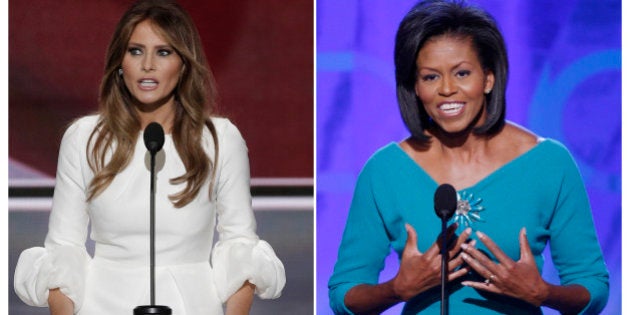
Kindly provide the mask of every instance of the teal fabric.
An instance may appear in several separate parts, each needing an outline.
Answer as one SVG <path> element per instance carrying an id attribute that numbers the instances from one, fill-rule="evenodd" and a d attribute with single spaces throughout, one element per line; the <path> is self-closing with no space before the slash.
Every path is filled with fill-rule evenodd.
<path id="1" fill-rule="evenodd" d="M 478 212 L 480 220 L 472 220 L 471 227 L 488 235 L 511 259 L 518 260 L 520 256 L 518 234 L 522 227 L 526 227 L 528 240 L 540 271 L 543 265 L 542 251 L 549 244 L 553 261 L 563 285 L 576 284 L 584 286 L 590 292 L 591 300 L 582 313 L 586 314 L 597 313 L 605 306 L 608 296 L 608 275 L 594 227 L 588 197 L 575 162 L 566 148 L 555 140 L 545 139 L 527 152 L 503 166 L 474 185 L 459 191 L 460 197 L 466 197 L 484 209 Z M 377 151 L 370 159 L 359 176 L 333 274 L 329 281 L 330 304 L 335 314 L 351 314 L 344 304 L 344 297 L 348 290 L 357 284 L 377 284 L 386 257 L 393 248 L 400 257 L 406 241 L 405 223 L 410 223 L 418 232 L 418 248 L 422 253 L 431 246 L 440 232 L 441 224 L 433 209 L 433 196 L 438 184 L 394 142 Z M 541 314 L 541 310 L 517 300 L 478 291 L 460 284 L 463 278 L 450 284 L 449 310 L 454 314 Z M 421 294 L 407 303 L 403 309 L 403 314 L 440 314 L 440 291 L 438 287 Z M 479 240 L 477 247 L 487 252 L 492 259 L 496 260 Z M 479 280 L 479 275 L 472 273 L 465 278 Z M 459 226 L 458 234 L 466 227 Z"/>

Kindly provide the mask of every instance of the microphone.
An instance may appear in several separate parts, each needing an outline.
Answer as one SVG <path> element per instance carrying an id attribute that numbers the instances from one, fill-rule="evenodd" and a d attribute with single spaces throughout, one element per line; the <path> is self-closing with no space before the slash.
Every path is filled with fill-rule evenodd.
<path id="1" fill-rule="evenodd" d="M 443 220 L 447 220 L 451 218 L 456 210 L 457 204 L 457 195 L 456 191 L 452 185 L 448 184 L 441 184 L 437 189 L 434 196 L 434 208 L 437 216 Z"/>
<path id="2" fill-rule="evenodd" d="M 448 297 L 445 290 L 446 284 L 446 278 L 448 257 L 446 231 L 446 226 L 447 222 L 453 215 L 457 206 L 457 194 L 455 189 L 452 185 L 444 183 L 438 187 L 434 195 L 434 207 L 436 214 L 441 220 L 442 226 L 442 230 L 441 234 L 442 238 L 441 255 L 442 259 L 441 270 L 441 314 L 444 315 L 448 314 Z"/>
<path id="3" fill-rule="evenodd" d="M 150 171 L 151 178 L 150 183 L 150 305 L 144 305 L 135 307 L 133 313 L 135 315 L 159 314 L 164 315 L 168 315 L 172 314 L 172 310 L 167 306 L 155 305 L 155 157 L 156 153 L 162 149 L 165 141 L 163 128 L 158 122 L 152 122 L 145 128 L 143 137 L 145 146 L 150 153 L 151 156 Z"/>
<path id="4" fill-rule="evenodd" d="M 156 122 L 152 122 L 145 128 L 143 137 L 145 146 L 149 152 L 153 155 L 160 151 L 164 144 L 165 140 L 164 132 L 162 126 Z"/>

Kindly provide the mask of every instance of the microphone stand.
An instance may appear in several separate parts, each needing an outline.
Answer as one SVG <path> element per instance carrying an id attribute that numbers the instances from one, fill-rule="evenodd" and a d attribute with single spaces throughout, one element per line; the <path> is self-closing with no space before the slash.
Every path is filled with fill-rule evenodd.
<path id="1" fill-rule="evenodd" d="M 457 206 L 457 192 L 453 186 L 445 183 L 439 186 L 436 190 L 434 197 L 434 207 L 437 215 L 441 220 L 441 225 L 442 229 L 441 234 L 441 281 L 441 315 L 448 315 L 448 296 L 446 290 L 447 280 L 448 246 L 446 233 L 447 229 L 447 222 L 453 215 Z"/>
<path id="2" fill-rule="evenodd" d="M 441 218 L 442 228 L 442 232 L 441 239 L 442 237 L 441 256 L 441 310 L 440 315 L 448 315 L 448 302 L 449 298 L 446 292 L 446 286 L 447 282 L 446 280 L 447 268 L 448 256 L 446 232 L 447 226 L 447 218 Z"/>
<path id="3" fill-rule="evenodd" d="M 155 305 L 155 154 L 157 153 L 154 149 L 149 152 L 151 156 L 150 171 L 151 175 L 150 188 L 150 305 L 137 306 L 134 310 L 134 315 L 146 315 L 150 314 L 171 315 L 173 311 L 167 306 Z"/>

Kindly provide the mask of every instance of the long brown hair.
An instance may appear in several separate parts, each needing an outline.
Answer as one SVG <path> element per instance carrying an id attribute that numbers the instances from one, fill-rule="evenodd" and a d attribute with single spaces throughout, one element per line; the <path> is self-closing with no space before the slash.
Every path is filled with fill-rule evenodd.
<path id="1" fill-rule="evenodd" d="M 202 147 L 202 136 L 204 125 L 210 130 L 214 141 L 214 163 L 218 156 L 218 142 L 215 128 L 209 118 L 214 109 L 216 95 L 213 78 L 208 66 L 197 29 L 189 15 L 176 2 L 165 0 L 142 0 L 135 3 L 122 17 L 118 24 L 107 49 L 104 75 L 100 86 L 99 107 L 100 120 L 90 136 L 87 148 L 89 166 L 95 174 L 89 186 L 88 201 L 105 191 L 116 175 L 128 165 L 132 157 L 140 129 L 140 121 L 132 104 L 132 97 L 118 72 L 127 48 L 132 33 L 138 23 L 149 20 L 183 60 L 183 73 L 174 91 L 176 107 L 172 131 L 173 141 L 186 170 L 183 175 L 170 179 L 171 184 L 187 183 L 183 190 L 169 197 L 176 207 L 183 207 L 195 197 L 211 171 L 210 195 L 214 184 L 215 168 Z M 105 160 L 111 153 L 111 159 Z"/>

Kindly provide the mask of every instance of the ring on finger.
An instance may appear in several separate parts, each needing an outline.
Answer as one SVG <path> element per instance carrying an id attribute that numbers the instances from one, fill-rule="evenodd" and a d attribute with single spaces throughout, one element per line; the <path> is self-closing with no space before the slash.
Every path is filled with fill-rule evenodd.
<path id="1" fill-rule="evenodd" d="M 493 283 L 496 277 L 494 274 L 492 274 L 486 279 L 485 279 L 484 283 L 487 285 L 489 285 L 492 281 Z"/>

